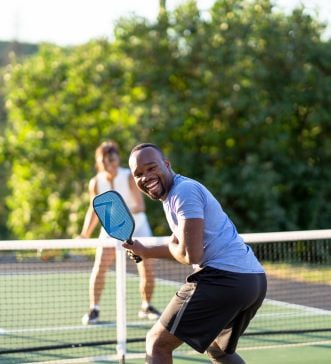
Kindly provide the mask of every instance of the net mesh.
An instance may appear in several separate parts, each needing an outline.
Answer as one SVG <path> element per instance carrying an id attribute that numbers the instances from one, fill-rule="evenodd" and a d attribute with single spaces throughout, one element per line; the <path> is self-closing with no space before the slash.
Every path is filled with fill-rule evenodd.
<path id="1" fill-rule="evenodd" d="M 1 285 L 0 290 L 0 363 L 58 362 L 80 358 L 102 357 L 112 355 L 116 356 L 116 279 L 115 264 L 108 272 L 105 286 L 100 304 L 101 312 L 99 325 L 82 326 L 81 318 L 87 312 L 89 305 L 89 279 L 94 259 L 95 247 L 101 245 L 114 246 L 115 242 L 111 240 L 104 242 L 95 239 L 81 240 L 9 241 L 1 241 L 0 260 Z M 300 343 L 331 342 L 331 247 L 331 229 L 329 231 L 274 234 L 248 234 L 243 237 L 252 247 L 265 266 L 268 277 L 268 293 L 263 305 L 240 341 L 239 348 L 247 348 Z M 146 333 L 154 321 L 137 317 L 141 302 L 139 291 L 139 278 L 136 265 L 130 260 L 126 261 L 126 313 L 127 353 L 143 354 Z M 153 260 L 156 281 L 152 304 L 161 312 L 192 269 L 174 262 L 162 260 Z M 148 238 L 154 242 L 163 242 L 165 238 Z M 179 350 L 183 352 L 192 350 L 184 344 Z"/>

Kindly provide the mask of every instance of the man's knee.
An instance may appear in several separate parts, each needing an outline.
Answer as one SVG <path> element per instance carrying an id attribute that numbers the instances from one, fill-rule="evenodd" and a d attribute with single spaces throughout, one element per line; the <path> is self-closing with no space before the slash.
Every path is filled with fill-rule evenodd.
<path id="1" fill-rule="evenodd" d="M 165 348 L 163 344 L 161 342 L 159 333 L 154 330 L 153 329 L 149 330 L 146 336 L 146 353 L 152 355 L 152 353 L 158 352 L 164 350 Z"/>
<path id="2" fill-rule="evenodd" d="M 244 360 L 237 354 L 236 353 L 232 354 L 228 354 L 220 349 L 219 347 L 215 346 L 209 346 L 206 351 L 211 360 L 213 364 L 245 364 Z"/>
<path id="3" fill-rule="evenodd" d="M 158 321 L 148 332 L 146 336 L 146 352 L 150 354 L 154 353 L 167 354 L 172 353 L 175 348 L 182 344 L 182 341 L 177 338 L 171 334 L 165 329 L 162 326 Z"/>
<path id="4" fill-rule="evenodd" d="M 155 332 L 153 332 L 153 328 L 151 329 L 147 332 L 146 339 L 146 346 L 150 346 L 154 345 L 155 341 L 157 340 L 157 336 Z"/>
<path id="5" fill-rule="evenodd" d="M 147 333 L 146 338 L 146 347 L 154 348 L 159 346 L 163 347 L 167 346 L 166 342 L 162 337 L 162 335 L 160 331 L 153 326 Z"/>
<path id="6" fill-rule="evenodd" d="M 214 363 L 219 363 L 219 360 L 227 354 L 219 348 L 215 346 L 209 346 L 206 351 L 209 357 L 211 358 L 213 364 Z"/>

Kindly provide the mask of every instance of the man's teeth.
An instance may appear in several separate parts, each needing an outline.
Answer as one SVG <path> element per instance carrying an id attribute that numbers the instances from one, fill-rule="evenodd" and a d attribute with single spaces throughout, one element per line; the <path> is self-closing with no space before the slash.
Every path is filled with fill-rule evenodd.
<path id="1" fill-rule="evenodd" d="M 145 186 L 149 189 L 155 188 L 153 187 L 157 186 L 158 182 L 159 181 L 153 181 L 155 182 L 150 183 Z"/>

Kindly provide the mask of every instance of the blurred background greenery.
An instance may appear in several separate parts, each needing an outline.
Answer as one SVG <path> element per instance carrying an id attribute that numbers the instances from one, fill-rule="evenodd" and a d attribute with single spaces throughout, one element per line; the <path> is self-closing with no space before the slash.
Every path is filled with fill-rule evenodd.
<path id="1" fill-rule="evenodd" d="M 94 151 L 101 141 L 114 138 L 122 149 L 122 164 L 127 165 L 128 152 L 135 144 L 148 141 L 160 145 L 172 162 L 175 171 L 203 182 L 216 196 L 242 233 L 330 228 L 331 208 L 331 41 L 322 37 L 324 25 L 299 7 L 289 14 L 274 11 L 271 0 L 216 0 L 208 14 L 201 15 L 194 1 L 189 1 L 170 12 L 161 4 L 159 17 L 155 22 L 132 16 L 118 21 L 112 40 L 98 39 L 79 46 L 64 47 L 52 44 L 29 45 L 0 43 L 1 80 L 0 85 L 0 239 L 37 239 L 70 238 L 79 233 L 88 203 L 87 183 L 94 173 Z M 146 200 L 148 214 L 155 235 L 166 235 L 168 231 L 161 204 Z"/>

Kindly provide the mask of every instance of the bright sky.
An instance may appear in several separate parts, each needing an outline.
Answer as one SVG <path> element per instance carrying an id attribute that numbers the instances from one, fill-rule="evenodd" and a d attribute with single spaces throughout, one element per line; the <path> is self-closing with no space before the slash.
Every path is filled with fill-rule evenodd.
<path id="1" fill-rule="evenodd" d="M 16 40 L 34 43 L 44 41 L 56 43 L 62 45 L 85 43 L 92 38 L 111 37 L 114 21 L 120 17 L 134 14 L 155 20 L 158 12 L 159 0 L 33 0 L 2 0 L 0 8 L 0 40 Z M 274 0 L 275 4 L 279 5 L 284 11 L 288 11 L 298 4 L 303 4 L 311 13 L 317 11 L 319 20 L 329 23 L 327 35 L 331 37 L 331 0 Z M 198 0 L 199 9 L 207 9 L 213 4 L 215 0 Z M 186 0 L 167 0 L 167 7 L 170 9 Z"/>

